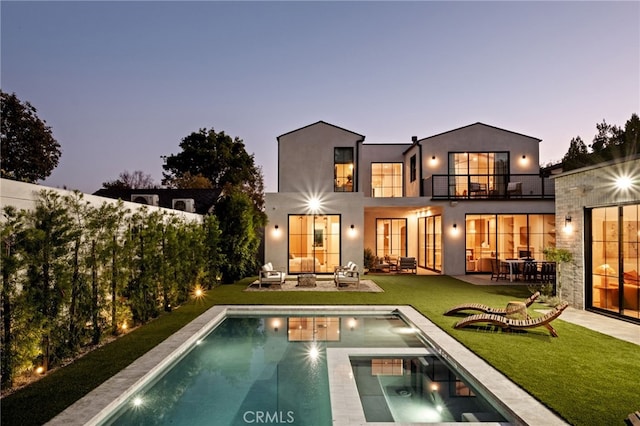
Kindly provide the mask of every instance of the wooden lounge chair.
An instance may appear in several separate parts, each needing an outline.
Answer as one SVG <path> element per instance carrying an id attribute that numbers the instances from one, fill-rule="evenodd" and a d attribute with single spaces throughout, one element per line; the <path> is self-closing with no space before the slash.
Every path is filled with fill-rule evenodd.
<path id="1" fill-rule="evenodd" d="M 508 313 L 506 308 L 494 308 L 484 304 L 478 303 L 468 303 L 455 306 L 444 313 L 444 315 L 452 315 L 461 311 L 469 310 L 472 311 L 478 311 L 489 314 L 505 315 Z M 540 292 L 536 292 L 524 301 L 527 308 L 540 296 Z"/>
<path id="2" fill-rule="evenodd" d="M 550 312 L 538 318 L 522 319 L 510 319 L 503 315 L 489 314 L 479 314 L 471 315 L 459 321 L 454 327 L 456 329 L 476 323 L 487 323 L 500 327 L 504 330 L 519 330 L 543 326 L 549 330 L 550 334 L 554 337 L 558 336 L 556 331 L 549 323 L 557 318 L 568 306 L 568 302 L 563 302 Z"/>

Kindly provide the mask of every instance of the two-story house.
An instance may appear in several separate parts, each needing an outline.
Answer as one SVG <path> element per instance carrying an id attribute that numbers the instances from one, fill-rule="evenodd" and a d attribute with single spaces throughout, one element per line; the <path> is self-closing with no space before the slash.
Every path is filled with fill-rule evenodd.
<path id="1" fill-rule="evenodd" d="M 265 194 L 268 225 L 265 234 L 265 258 L 275 266 L 293 274 L 305 272 L 332 273 L 335 267 L 350 260 L 362 265 L 364 248 L 369 248 L 378 256 L 414 256 L 420 268 L 448 275 L 491 272 L 491 259 L 530 257 L 541 259 L 544 247 L 555 246 L 554 188 L 552 181 L 539 170 L 539 139 L 479 123 L 421 139 L 413 137 L 410 143 L 366 144 L 364 135 L 320 121 L 278 136 L 278 192 Z"/>

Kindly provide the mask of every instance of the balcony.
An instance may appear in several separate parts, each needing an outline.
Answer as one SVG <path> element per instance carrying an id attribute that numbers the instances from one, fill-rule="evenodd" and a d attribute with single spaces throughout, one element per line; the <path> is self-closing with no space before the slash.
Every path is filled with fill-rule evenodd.
<path id="1" fill-rule="evenodd" d="M 555 191 L 554 182 L 548 177 L 543 177 L 537 174 L 485 175 L 433 175 L 423 180 L 423 194 L 433 200 L 497 200 L 544 199 L 551 200 L 555 199 Z"/>

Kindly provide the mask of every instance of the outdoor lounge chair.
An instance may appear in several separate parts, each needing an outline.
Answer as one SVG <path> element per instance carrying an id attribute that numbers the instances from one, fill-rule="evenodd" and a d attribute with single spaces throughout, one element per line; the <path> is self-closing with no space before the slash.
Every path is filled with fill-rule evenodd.
<path id="1" fill-rule="evenodd" d="M 519 330 L 543 326 L 549 330 L 550 334 L 554 337 L 558 336 L 556 331 L 549 323 L 557 318 L 568 306 L 568 302 L 563 302 L 551 311 L 541 317 L 525 319 L 510 319 L 503 315 L 489 314 L 479 314 L 471 315 L 459 321 L 454 327 L 457 329 L 476 323 L 486 323 L 500 327 L 504 330 Z"/>
<path id="2" fill-rule="evenodd" d="M 259 279 L 258 283 L 260 289 L 264 283 L 270 285 L 272 284 L 276 284 L 281 286 L 284 283 L 286 274 L 284 272 L 275 270 L 270 262 L 266 263 L 268 264 L 263 265 L 259 273 Z"/>
<path id="3" fill-rule="evenodd" d="M 465 304 L 461 304 L 454 307 L 445 312 L 444 315 L 452 315 L 461 311 L 469 310 L 472 311 L 478 311 L 489 314 L 505 315 L 508 313 L 506 308 L 494 308 L 484 304 L 478 303 L 467 303 Z M 540 296 L 540 292 L 536 292 L 524 301 L 527 308 Z"/>
<path id="4" fill-rule="evenodd" d="M 334 276 L 334 282 L 337 287 L 349 286 L 354 283 L 356 287 L 359 287 L 360 276 L 357 264 L 351 263 L 350 269 L 339 269 L 335 271 Z"/>

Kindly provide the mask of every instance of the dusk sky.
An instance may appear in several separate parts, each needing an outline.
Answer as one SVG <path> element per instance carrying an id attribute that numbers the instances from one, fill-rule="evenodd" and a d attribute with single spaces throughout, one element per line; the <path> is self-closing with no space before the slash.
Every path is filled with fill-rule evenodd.
<path id="1" fill-rule="evenodd" d="M 409 143 L 413 134 L 421 138 L 478 122 L 540 138 L 541 163 L 560 161 L 573 137 L 580 135 L 588 145 L 597 131 L 595 125 L 603 120 L 622 127 L 633 113 L 640 113 L 640 2 L 396 2 L 168 2 L 164 1 L 118 2 L 0 2 L 1 23 L 1 88 L 36 106 L 39 117 L 47 121 L 62 148 L 61 162 L 44 184 L 92 193 L 125 170 L 149 173 L 159 185 L 162 175 L 162 155 L 178 154 L 180 139 L 201 128 L 212 128 L 242 139 L 264 173 L 266 192 L 277 192 L 277 136 L 321 120 L 367 136 L 364 143 Z"/>

